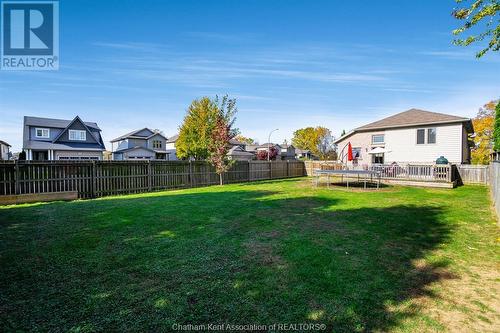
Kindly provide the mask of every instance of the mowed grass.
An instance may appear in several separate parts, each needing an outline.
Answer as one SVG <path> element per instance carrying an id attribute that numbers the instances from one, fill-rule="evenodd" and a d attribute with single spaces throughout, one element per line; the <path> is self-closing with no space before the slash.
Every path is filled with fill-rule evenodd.
<path id="1" fill-rule="evenodd" d="M 364 331 L 499 331 L 499 271 L 498 228 L 491 210 L 486 186 L 466 186 L 451 190 L 396 187 L 366 191 L 331 188 L 314 188 L 308 179 L 300 179 L 230 185 L 92 200 L 0 207 L 0 331 L 170 331 L 173 324 L 229 323 L 234 324 L 323 323 L 328 331 L 341 332 Z"/>

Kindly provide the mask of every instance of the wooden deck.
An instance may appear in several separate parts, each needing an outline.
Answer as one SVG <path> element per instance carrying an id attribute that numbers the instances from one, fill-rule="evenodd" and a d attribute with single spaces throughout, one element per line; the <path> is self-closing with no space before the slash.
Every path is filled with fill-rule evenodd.
<path id="1" fill-rule="evenodd" d="M 380 177 L 382 183 L 389 184 L 395 184 L 409 186 L 452 188 L 456 186 L 458 177 L 457 168 L 455 165 L 412 164 L 390 164 L 388 165 L 382 165 L 358 166 L 354 168 L 351 167 L 347 169 L 360 170 L 365 170 L 377 173 Z M 345 165 L 335 161 L 306 161 L 306 171 L 308 176 L 313 176 L 315 170 L 341 170 L 346 168 Z"/>

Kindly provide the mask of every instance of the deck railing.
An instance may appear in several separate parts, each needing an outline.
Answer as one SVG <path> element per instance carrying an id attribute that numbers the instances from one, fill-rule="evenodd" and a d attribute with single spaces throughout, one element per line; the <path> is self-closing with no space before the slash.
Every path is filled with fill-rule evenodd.
<path id="1" fill-rule="evenodd" d="M 0 162 L 0 195 L 31 194 L 58 192 L 77 191 L 80 198 L 89 198 L 120 194 L 147 192 L 169 189 L 195 187 L 219 184 L 219 177 L 216 173 L 214 167 L 203 161 L 174 161 L 147 160 L 143 161 L 55 161 L 33 162 Z M 236 161 L 228 172 L 223 174 L 224 183 L 231 183 L 304 176 L 305 174 L 304 161 Z"/>
<path id="2" fill-rule="evenodd" d="M 421 181 L 444 182 L 452 182 L 452 165 L 447 164 L 445 165 L 433 165 L 427 164 L 417 165 L 409 164 L 405 165 L 393 164 L 384 165 L 378 164 L 369 166 L 368 169 L 379 172 L 382 178 L 389 179 L 397 179 Z"/>
<path id="3" fill-rule="evenodd" d="M 419 181 L 436 182 L 451 182 L 455 180 L 454 170 L 453 165 L 448 164 L 444 165 L 426 164 L 388 164 L 360 165 L 355 166 L 342 164 L 336 161 L 306 161 L 306 170 L 308 175 L 312 175 L 313 170 L 321 169 L 326 170 L 355 169 L 376 171 L 380 173 L 382 179 L 397 180 Z"/>

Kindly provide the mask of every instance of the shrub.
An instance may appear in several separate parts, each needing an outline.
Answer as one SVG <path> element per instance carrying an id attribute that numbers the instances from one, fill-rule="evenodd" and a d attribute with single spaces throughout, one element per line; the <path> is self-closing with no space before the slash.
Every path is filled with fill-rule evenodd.
<path id="1" fill-rule="evenodd" d="M 259 150 L 256 155 L 257 159 L 260 160 L 267 160 L 268 158 L 268 151 L 266 150 Z M 278 154 L 278 150 L 273 146 L 271 146 L 269 150 L 269 159 L 271 160 L 275 160 Z"/>

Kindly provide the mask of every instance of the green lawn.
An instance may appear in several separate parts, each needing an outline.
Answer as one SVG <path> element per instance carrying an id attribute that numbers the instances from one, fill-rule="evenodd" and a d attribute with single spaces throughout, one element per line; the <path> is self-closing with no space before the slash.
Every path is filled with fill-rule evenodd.
<path id="1" fill-rule="evenodd" d="M 230 323 L 234 324 L 325 323 L 328 331 L 494 331 L 499 329 L 499 231 L 491 210 L 486 187 L 466 186 L 451 190 L 396 187 L 366 191 L 311 187 L 310 180 L 300 179 L 220 186 L 82 201 L 0 207 L 0 331 L 32 330 L 85 332 L 119 330 L 142 331 L 169 331 L 174 324 Z"/>

